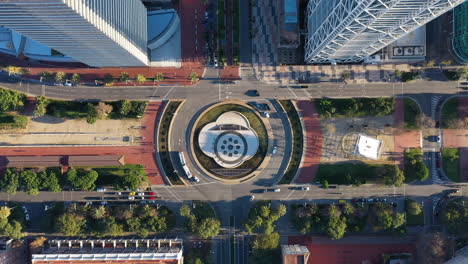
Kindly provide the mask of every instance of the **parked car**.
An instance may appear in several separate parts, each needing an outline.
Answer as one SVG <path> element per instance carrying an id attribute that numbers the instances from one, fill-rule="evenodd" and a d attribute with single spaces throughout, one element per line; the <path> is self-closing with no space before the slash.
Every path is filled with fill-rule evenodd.
<path id="1" fill-rule="evenodd" d="M 129 195 L 136 195 L 136 192 L 130 192 Z"/>
<path id="2" fill-rule="evenodd" d="M 272 154 L 276 154 L 277 152 L 277 148 L 275 145 L 272 150 Z"/>
<path id="3" fill-rule="evenodd" d="M 270 116 L 268 112 L 262 112 L 263 117 L 268 118 L 270 118 Z"/>
<path id="4" fill-rule="evenodd" d="M 441 162 L 438 158 L 438 160 L 436 160 L 436 167 L 439 168 L 441 167 Z"/>
<path id="5" fill-rule="evenodd" d="M 122 195 L 122 193 L 120 192 L 115 192 L 115 195 Z"/>
<path id="6" fill-rule="evenodd" d="M 146 195 L 155 195 L 155 192 L 151 191 L 152 192 L 146 192 Z"/>
<path id="7" fill-rule="evenodd" d="M 96 191 L 99 192 L 104 192 L 107 190 L 104 188 L 97 188 Z"/>
<path id="8" fill-rule="evenodd" d="M 139 192 L 138 195 L 140 196 L 144 196 L 146 194 L 142 192 Z"/>
<path id="9" fill-rule="evenodd" d="M 253 201 L 255 198 L 255 196 L 253 194 L 251 197 L 250 195 L 249 201 Z"/>
<path id="10" fill-rule="evenodd" d="M 130 196 L 129 195 L 128 200 L 134 200 L 136 198 L 134 196 Z"/>
<path id="11" fill-rule="evenodd" d="M 281 191 L 280 188 L 277 188 L 273 189 L 273 192 L 280 192 Z"/>
<path id="12" fill-rule="evenodd" d="M 304 191 L 308 191 L 311 189 L 308 187 L 300 187 L 300 190 Z"/>

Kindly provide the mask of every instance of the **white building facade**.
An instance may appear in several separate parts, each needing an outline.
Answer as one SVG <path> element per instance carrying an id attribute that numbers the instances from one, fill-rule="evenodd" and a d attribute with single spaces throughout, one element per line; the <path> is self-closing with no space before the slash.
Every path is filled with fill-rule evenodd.
<path id="1" fill-rule="evenodd" d="M 308 27 L 308 33 L 305 52 L 305 61 L 309 63 L 358 62 L 371 55 L 398 39 L 465 1 L 466 0 L 310 0 L 307 7 Z"/>
<path id="2" fill-rule="evenodd" d="M 143 66 L 148 65 L 147 46 L 147 10 L 140 0 L 10 0 L 0 0 L 0 25 L 18 32 L 23 35 L 88 65 L 96 67 L 111 66 Z"/>

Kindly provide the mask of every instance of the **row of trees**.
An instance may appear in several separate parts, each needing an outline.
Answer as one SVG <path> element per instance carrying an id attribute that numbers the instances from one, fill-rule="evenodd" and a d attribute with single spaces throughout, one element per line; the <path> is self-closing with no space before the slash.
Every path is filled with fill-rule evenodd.
<path id="1" fill-rule="evenodd" d="M 279 257 L 277 250 L 279 246 L 279 241 L 280 235 L 276 232 L 274 232 L 276 227 L 275 223 L 283 216 L 287 213 L 287 209 L 284 204 L 280 204 L 274 208 L 272 208 L 270 202 L 258 202 L 250 209 L 247 221 L 244 224 L 245 231 L 251 234 L 256 234 L 255 238 L 253 242 L 254 255 L 257 261 L 261 263 L 274 263 L 274 260 Z"/>
<path id="2" fill-rule="evenodd" d="M 59 72 L 53 73 L 48 71 L 44 71 L 40 73 L 40 77 L 41 81 L 63 83 L 69 80 L 75 85 L 79 84 L 81 80 L 81 76 L 80 75 L 76 73 L 72 74 L 68 74 L 64 72 Z"/>
<path id="3" fill-rule="evenodd" d="M 333 204 L 312 204 L 298 205 L 294 206 L 294 224 L 299 231 L 304 234 L 311 232 L 322 232 L 327 234 L 333 239 L 341 239 L 347 231 L 358 232 L 363 231 L 366 227 L 370 228 L 374 231 L 395 231 L 401 233 L 405 232 L 404 224 L 405 222 L 405 217 L 403 213 L 396 213 L 392 205 L 382 203 L 378 203 L 370 205 L 360 205 L 347 203 L 337 205 Z"/>
<path id="4" fill-rule="evenodd" d="M 394 108 L 394 98 L 384 98 L 380 97 L 378 98 L 361 98 L 339 99 L 318 99 L 315 101 L 320 114 L 323 118 L 327 118 L 343 116 L 347 117 L 360 116 L 370 115 L 375 116 L 383 116 L 388 115 L 392 113 Z"/>
<path id="5" fill-rule="evenodd" d="M 404 72 L 406 71 L 395 70 L 395 76 L 403 82 L 409 82 L 409 81 L 417 79 L 420 75 L 419 72 L 414 71 Z"/>
<path id="6" fill-rule="evenodd" d="M 74 204 L 67 208 L 54 208 L 48 213 L 55 231 L 67 236 L 95 236 L 99 237 L 108 236 L 121 236 L 125 232 L 130 232 L 135 233 L 141 237 L 146 237 L 151 233 L 155 233 L 163 232 L 172 227 L 173 221 L 173 216 L 171 211 L 167 207 L 163 206 L 159 207 L 146 205 L 140 206 L 119 205 L 115 206 L 107 207 L 102 206 L 96 207 L 85 205 L 84 207 Z"/>
<path id="7" fill-rule="evenodd" d="M 219 233 L 221 224 L 219 220 L 214 217 L 214 215 L 199 213 L 196 210 L 192 211 L 188 205 L 184 205 L 180 207 L 180 213 L 185 219 L 184 225 L 186 231 L 193 233 L 197 233 L 201 238 L 211 238 L 217 236 Z"/>
<path id="8" fill-rule="evenodd" d="M 102 80 L 105 84 L 109 86 L 113 85 L 113 84 L 116 79 L 110 74 L 105 74 Z M 118 81 L 128 83 L 128 81 L 132 80 L 128 72 L 121 72 L 118 78 L 117 79 Z M 159 72 L 154 75 L 152 79 L 154 84 L 158 84 L 164 80 L 165 78 L 164 74 L 160 72 Z M 145 83 L 149 78 L 147 77 L 143 74 L 136 74 L 135 78 L 132 79 L 136 81 L 136 83 L 141 84 Z M 191 83 L 196 83 L 199 79 L 198 75 L 196 72 L 192 72 L 189 74 L 189 78 L 191 81 Z"/>
<path id="9" fill-rule="evenodd" d="M 429 170 L 424 162 L 422 158 L 422 154 L 420 153 L 408 152 L 409 153 L 405 153 L 405 164 L 404 168 L 405 172 L 406 175 L 410 175 L 420 181 L 423 181 L 427 179 L 429 175 Z"/>
<path id="10" fill-rule="evenodd" d="M 61 191 L 61 185 L 57 173 L 52 170 L 44 170 L 40 171 L 36 169 L 27 169 L 21 170 L 14 168 L 8 168 L 0 179 L 0 189 L 11 194 L 15 194 L 18 190 L 22 190 L 31 195 L 37 195 L 40 190 L 45 190 L 50 191 L 57 192 Z"/>

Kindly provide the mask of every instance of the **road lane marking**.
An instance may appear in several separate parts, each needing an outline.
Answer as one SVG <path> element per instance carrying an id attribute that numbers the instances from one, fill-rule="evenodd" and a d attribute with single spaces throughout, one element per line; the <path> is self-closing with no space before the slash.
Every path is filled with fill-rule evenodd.
<path id="1" fill-rule="evenodd" d="M 288 85 L 287 87 L 291 95 L 296 99 L 299 98 L 297 96 Z"/>
<path id="2" fill-rule="evenodd" d="M 175 90 L 175 88 L 178 88 L 175 86 L 171 88 L 168 92 L 163 98 L 164 99 L 166 99 L 171 93 L 171 92 Z"/>

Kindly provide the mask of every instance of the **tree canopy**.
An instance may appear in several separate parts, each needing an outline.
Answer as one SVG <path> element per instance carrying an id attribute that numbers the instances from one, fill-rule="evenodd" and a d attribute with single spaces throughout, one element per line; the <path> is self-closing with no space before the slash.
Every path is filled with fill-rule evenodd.
<path id="1" fill-rule="evenodd" d="M 76 188 L 86 190 L 84 191 L 89 191 L 94 189 L 95 187 L 95 181 L 96 181 L 98 177 L 98 173 L 96 171 L 92 170 L 79 170 L 71 169 L 66 173 L 66 177 L 70 184 L 72 185 Z"/>

